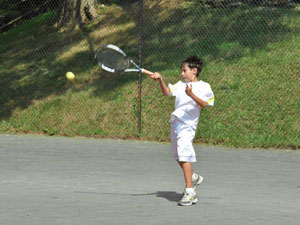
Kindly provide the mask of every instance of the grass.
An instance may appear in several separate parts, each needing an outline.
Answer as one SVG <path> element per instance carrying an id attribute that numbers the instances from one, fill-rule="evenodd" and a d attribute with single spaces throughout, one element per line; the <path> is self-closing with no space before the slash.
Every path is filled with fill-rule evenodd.
<path id="1" fill-rule="evenodd" d="M 205 109 L 201 114 L 199 128 L 194 142 L 239 147 L 264 148 L 290 148 L 297 149 L 300 145 L 299 94 L 300 23 L 299 6 L 274 8 L 243 5 L 239 7 L 218 9 L 206 9 L 195 3 L 189 3 L 179 0 L 171 1 L 153 1 L 145 3 L 144 20 L 144 33 L 143 64 L 148 69 L 162 73 L 166 82 L 175 83 L 180 79 L 179 65 L 181 60 L 192 54 L 200 55 L 205 60 L 205 66 L 200 78 L 210 83 L 216 96 L 215 107 Z M 0 133 L 28 132 L 72 136 L 77 135 L 128 138 L 139 138 L 152 140 L 165 141 L 169 140 L 169 127 L 168 120 L 174 106 L 174 99 L 162 97 L 158 84 L 143 76 L 142 103 L 142 133 L 138 132 L 137 74 L 109 74 L 99 69 L 93 58 L 93 53 L 99 44 L 112 43 L 118 45 L 137 61 L 138 31 L 137 27 L 138 15 L 126 12 L 137 12 L 138 7 L 135 3 L 128 5 L 99 5 L 99 18 L 92 23 L 86 25 L 84 29 L 60 30 L 54 26 L 56 12 L 50 12 L 22 23 L 17 27 L 0 35 L 0 84 L 3 89 L 0 94 Z M 69 70 L 76 74 L 76 81 L 70 82 L 65 79 L 65 74 Z"/>

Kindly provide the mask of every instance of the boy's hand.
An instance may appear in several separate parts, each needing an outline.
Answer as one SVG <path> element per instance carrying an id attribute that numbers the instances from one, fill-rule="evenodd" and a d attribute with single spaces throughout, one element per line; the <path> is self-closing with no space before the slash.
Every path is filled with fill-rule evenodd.
<path id="1" fill-rule="evenodd" d="M 207 103 L 207 102 L 204 101 L 195 95 L 192 91 L 192 85 L 191 83 L 190 88 L 186 83 L 186 91 L 185 89 L 186 94 L 194 100 L 201 109 L 202 107 L 202 109 L 206 107 Z"/>
<path id="2" fill-rule="evenodd" d="M 189 88 L 188 84 L 186 84 L 186 88 L 185 91 L 188 96 L 191 96 L 193 94 L 192 89 L 192 83 Z"/>
<path id="3" fill-rule="evenodd" d="M 159 73 L 156 72 L 154 73 L 151 75 L 150 74 L 150 78 L 156 81 L 160 80 L 162 77 Z"/>

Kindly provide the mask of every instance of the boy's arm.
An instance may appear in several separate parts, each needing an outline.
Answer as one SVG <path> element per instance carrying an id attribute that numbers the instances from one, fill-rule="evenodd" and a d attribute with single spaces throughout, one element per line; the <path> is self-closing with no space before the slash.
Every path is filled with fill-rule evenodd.
<path id="1" fill-rule="evenodd" d="M 160 87 L 162 91 L 165 96 L 169 96 L 170 92 L 170 90 L 165 84 L 162 77 L 159 73 L 156 72 L 152 75 L 149 76 L 154 80 L 158 80 L 160 85 Z"/>
<path id="2" fill-rule="evenodd" d="M 201 99 L 195 95 L 192 91 L 192 83 L 190 87 L 187 84 L 186 87 L 186 94 L 192 98 L 196 103 L 198 106 L 202 108 L 202 109 L 206 107 L 207 103 L 207 102 Z"/>

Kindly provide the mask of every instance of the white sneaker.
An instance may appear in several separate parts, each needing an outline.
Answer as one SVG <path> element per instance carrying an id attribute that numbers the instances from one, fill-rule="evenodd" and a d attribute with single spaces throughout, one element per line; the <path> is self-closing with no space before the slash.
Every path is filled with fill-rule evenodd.
<path id="1" fill-rule="evenodd" d="M 182 198 L 178 203 L 178 205 L 183 206 L 189 206 L 193 204 L 196 204 L 198 200 L 197 195 L 196 197 L 196 192 L 194 191 L 195 192 L 191 193 L 184 192 L 184 194 Z"/>
<path id="2" fill-rule="evenodd" d="M 196 177 L 196 179 L 193 175 L 192 182 L 192 188 L 195 190 L 197 186 L 201 184 L 203 182 L 204 178 L 201 176 L 195 173 Z M 182 195 L 186 194 L 185 193 L 185 188 L 184 190 Z"/>
<path id="3" fill-rule="evenodd" d="M 195 191 L 196 187 L 202 183 L 204 179 L 203 178 L 203 177 L 197 174 L 196 175 L 196 179 L 192 179 L 192 189 L 193 187 Z"/>

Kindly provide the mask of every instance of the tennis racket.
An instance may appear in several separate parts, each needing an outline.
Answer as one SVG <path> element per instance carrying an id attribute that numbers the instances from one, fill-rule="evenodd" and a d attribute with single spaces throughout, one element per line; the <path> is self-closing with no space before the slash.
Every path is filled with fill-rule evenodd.
<path id="1" fill-rule="evenodd" d="M 150 76 L 154 74 L 153 73 L 149 71 L 139 67 L 131 58 L 127 56 L 125 52 L 118 47 L 114 45 L 110 44 L 106 45 L 102 45 L 98 48 L 96 52 L 95 57 L 99 65 L 102 69 L 112 73 L 119 72 L 141 72 L 145 74 Z M 132 66 L 135 68 L 130 68 L 130 66 Z"/>

